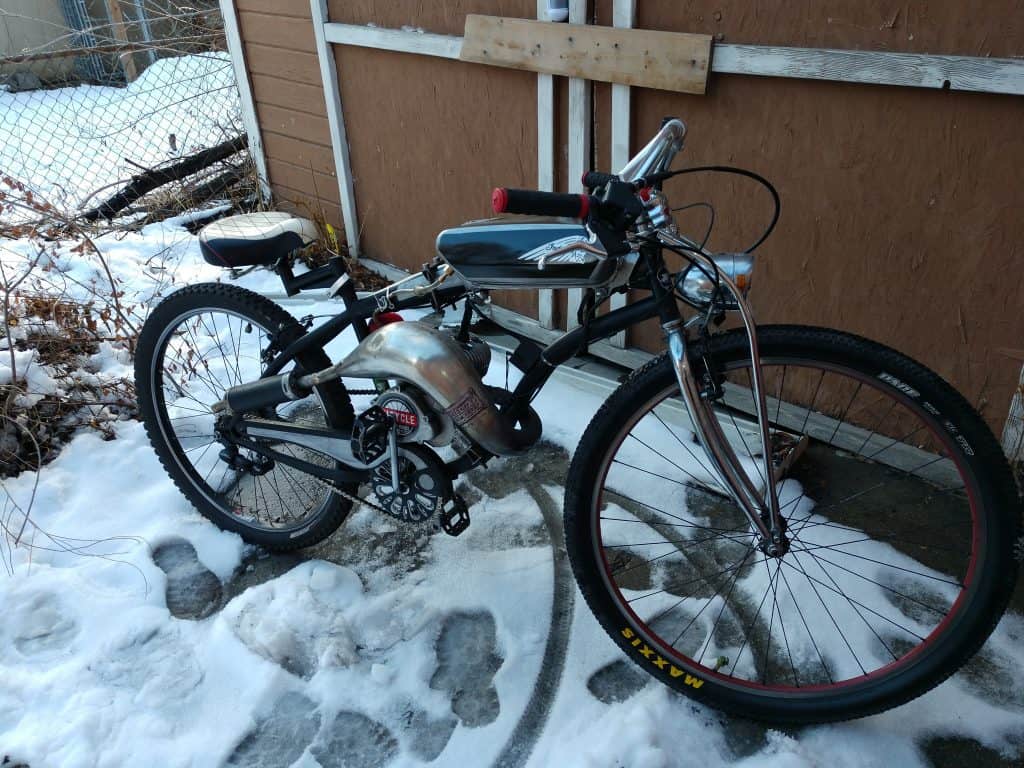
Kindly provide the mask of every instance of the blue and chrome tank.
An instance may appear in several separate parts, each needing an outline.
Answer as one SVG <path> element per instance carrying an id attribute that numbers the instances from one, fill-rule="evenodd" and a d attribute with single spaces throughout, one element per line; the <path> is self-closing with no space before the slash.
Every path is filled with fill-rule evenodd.
<path id="1" fill-rule="evenodd" d="M 607 283 L 616 272 L 617 260 L 608 258 L 599 240 L 593 238 L 584 226 L 573 220 L 516 216 L 476 221 L 442 231 L 437 238 L 437 252 L 467 283 L 480 288 L 526 289 L 547 288 L 598 287 Z"/>

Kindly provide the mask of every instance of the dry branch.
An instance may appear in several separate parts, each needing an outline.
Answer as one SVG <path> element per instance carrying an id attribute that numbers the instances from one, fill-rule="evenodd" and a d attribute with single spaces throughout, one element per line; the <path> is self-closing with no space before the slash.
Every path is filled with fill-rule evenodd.
<path id="1" fill-rule="evenodd" d="M 184 179 L 245 149 L 248 143 L 247 136 L 241 135 L 213 147 L 198 152 L 174 164 L 146 171 L 133 177 L 128 185 L 99 205 L 82 214 L 81 218 L 87 221 L 94 221 L 101 218 L 111 218 L 117 213 L 150 192 L 168 183 Z"/>

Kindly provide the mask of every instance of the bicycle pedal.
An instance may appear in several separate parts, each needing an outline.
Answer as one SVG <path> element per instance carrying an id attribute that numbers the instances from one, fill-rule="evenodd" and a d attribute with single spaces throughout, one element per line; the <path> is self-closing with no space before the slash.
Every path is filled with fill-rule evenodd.
<path id="1" fill-rule="evenodd" d="M 445 503 L 441 510 L 439 517 L 442 530 L 450 536 L 457 537 L 469 527 L 471 521 L 466 503 L 460 495 L 455 495 Z"/>

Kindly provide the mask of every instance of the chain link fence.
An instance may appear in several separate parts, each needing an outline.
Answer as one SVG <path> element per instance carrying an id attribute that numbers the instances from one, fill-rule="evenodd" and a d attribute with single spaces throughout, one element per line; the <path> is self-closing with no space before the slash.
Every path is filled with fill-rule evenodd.
<path id="1" fill-rule="evenodd" d="M 226 49 L 222 17 L 216 0 L 197 0 L 186 5 L 172 0 L 7 0 L 0 9 L 0 173 L 15 181 L 36 200 L 43 200 L 62 216 L 94 218 L 126 215 L 134 221 L 176 212 L 209 198 L 238 193 L 238 184 L 251 176 L 232 63 Z M 10 224 L 33 214 L 33 207 L 20 207 L 10 201 L 0 209 L 0 224 Z M 105 204 L 120 193 L 117 210 Z M 200 162 L 187 162 L 206 149 Z M 141 188 L 147 192 L 132 200 L 133 192 Z"/>

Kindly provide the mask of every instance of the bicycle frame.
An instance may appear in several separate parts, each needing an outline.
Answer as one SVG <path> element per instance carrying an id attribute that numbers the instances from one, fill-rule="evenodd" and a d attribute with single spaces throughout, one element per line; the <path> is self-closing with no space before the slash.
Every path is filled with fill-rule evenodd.
<path id="1" fill-rule="evenodd" d="M 752 386 L 764 465 L 764 495 L 760 493 L 742 465 L 723 432 L 710 402 L 712 392 L 697 381 L 684 322 L 675 295 L 673 278 L 666 270 L 660 248 L 649 245 L 634 246 L 646 265 L 652 296 L 602 315 L 590 319 L 546 347 L 516 387 L 506 408 L 513 419 L 522 412 L 543 387 L 555 369 L 594 342 L 609 337 L 645 320 L 657 317 L 666 336 L 668 351 L 685 404 L 695 428 L 695 434 L 720 481 L 757 531 L 767 554 L 778 555 L 785 546 L 784 525 L 773 480 L 772 445 L 753 314 L 742 292 L 702 250 L 688 249 L 688 258 L 712 273 L 733 296 L 747 332 L 753 364 Z M 473 291 L 465 285 L 443 286 L 444 276 L 435 280 L 429 288 L 404 299 L 393 298 L 403 281 L 359 299 L 346 274 L 334 284 L 331 294 L 343 300 L 346 309 L 320 326 L 287 344 L 268 365 L 263 376 L 274 376 L 304 351 L 325 346 L 351 325 L 360 341 L 370 333 L 367 321 L 378 311 L 395 311 L 432 305 L 438 308 L 462 301 L 473 302 Z M 624 181 L 665 170 L 682 145 L 685 129 L 680 121 L 669 121 L 620 173 Z M 491 457 L 477 445 L 469 462 L 457 460 L 448 466 L 451 474 L 459 473 Z M 691 244 L 675 235 L 672 227 L 660 227 L 651 231 L 667 246 L 687 246 Z M 335 458 L 350 464 L 348 451 L 343 457 L 334 451 Z M 285 430 L 294 436 L 303 429 Z M 315 442 L 324 436 L 316 435 L 309 438 Z"/>

